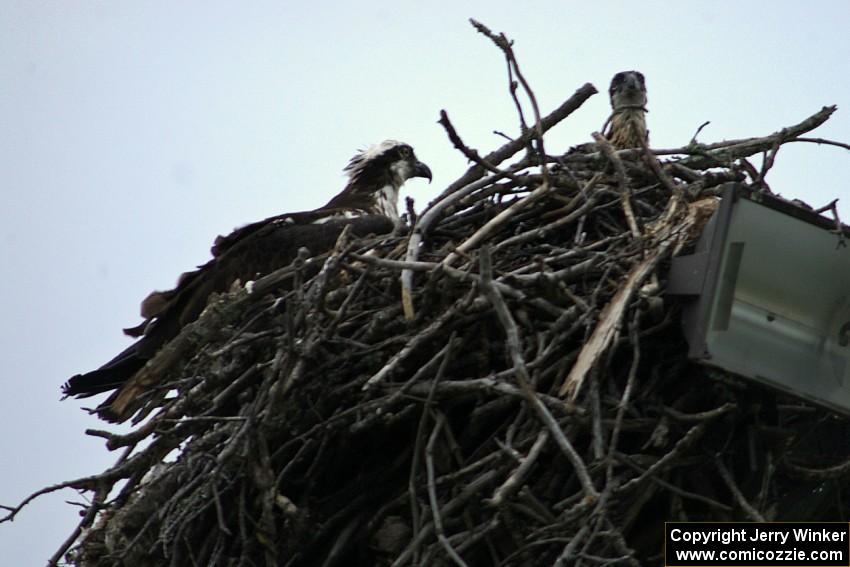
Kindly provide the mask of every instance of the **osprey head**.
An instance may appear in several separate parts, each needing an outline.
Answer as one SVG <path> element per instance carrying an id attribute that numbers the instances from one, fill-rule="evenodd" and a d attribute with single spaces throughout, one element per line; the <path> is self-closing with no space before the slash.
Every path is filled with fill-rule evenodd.
<path id="1" fill-rule="evenodd" d="M 640 109 L 645 111 L 645 107 L 647 102 L 647 93 L 644 75 L 637 71 L 624 71 L 616 74 L 612 79 L 609 89 L 609 93 L 611 104 L 613 110 L 630 109 Z"/>
<path id="2" fill-rule="evenodd" d="M 349 176 L 349 182 L 343 194 L 373 197 L 375 203 L 370 212 L 386 215 L 398 221 L 397 205 L 399 188 L 409 179 L 415 177 L 424 177 L 431 181 L 432 173 L 428 166 L 417 159 L 412 147 L 408 144 L 393 140 L 387 140 L 356 154 L 350 161 L 344 170 Z"/>
<path id="3" fill-rule="evenodd" d="M 377 190 L 387 182 L 391 183 L 398 188 L 408 179 L 414 177 L 424 177 L 431 181 L 432 175 L 428 166 L 417 160 L 413 148 L 408 144 L 394 140 L 386 140 L 378 144 L 370 147 L 357 153 L 343 170 L 349 175 L 349 186 L 356 186 L 362 191 Z"/>

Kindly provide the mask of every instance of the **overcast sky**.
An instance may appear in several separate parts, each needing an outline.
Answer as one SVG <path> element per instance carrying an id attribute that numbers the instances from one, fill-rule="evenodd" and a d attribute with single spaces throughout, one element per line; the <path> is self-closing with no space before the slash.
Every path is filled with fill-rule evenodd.
<path id="1" fill-rule="evenodd" d="M 119 329 L 138 323 L 138 302 L 152 289 L 172 287 L 178 274 L 206 260 L 213 237 L 238 225 L 277 213 L 318 207 L 343 187 L 342 169 L 355 150 L 390 137 L 410 143 L 435 174 L 432 186 L 415 179 L 406 187 L 419 209 L 467 168 L 435 121 L 445 108 L 467 143 L 485 152 L 503 144 L 493 129 L 516 135 L 518 123 L 507 91 L 503 55 L 466 23 L 470 16 L 513 38 L 520 63 L 546 114 L 588 81 L 601 91 L 546 138 L 552 154 L 589 140 L 608 115 L 607 85 L 614 72 L 638 68 L 648 78 L 651 145 L 670 148 L 686 144 L 701 123 L 711 121 L 699 136 L 702 142 L 767 134 L 805 119 L 825 105 L 838 104 L 839 112 L 813 135 L 850 142 L 850 1 L 587 2 L 293 2 L 0 0 L 0 361 L 2 433 L 0 437 L 0 504 L 12 505 L 42 486 L 101 471 L 117 458 L 83 430 L 104 426 L 79 408 L 96 402 L 59 401 L 59 386 L 69 375 L 95 368 L 129 344 Z M 850 151 L 807 144 L 785 145 L 768 180 L 775 191 L 821 206 L 833 198 L 850 199 Z M 69 491 L 36 501 L 11 524 L 0 525 L 0 561 L 5 565 L 42 565 L 77 523 L 77 509 L 63 502 L 80 499 Z"/>

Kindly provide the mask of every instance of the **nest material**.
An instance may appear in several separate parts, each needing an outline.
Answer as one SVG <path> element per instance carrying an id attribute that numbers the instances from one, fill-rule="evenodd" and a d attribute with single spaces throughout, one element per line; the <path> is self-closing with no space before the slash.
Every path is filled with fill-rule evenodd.
<path id="1" fill-rule="evenodd" d="M 483 158 L 463 144 L 444 113 L 443 122 L 454 144 L 477 163 L 414 221 L 409 234 L 357 241 L 343 234 L 331 254 L 300 260 L 254 283 L 214 299 L 203 314 L 160 354 L 162 385 L 143 410 L 148 419 L 126 436 L 92 430 L 124 453 L 116 465 L 99 475 L 62 484 L 95 494 L 79 527 L 60 551 L 79 566 L 206 565 L 634 565 L 659 561 L 664 520 L 845 519 L 843 477 L 850 472 L 847 422 L 795 399 L 780 398 L 749 383 L 689 364 L 674 305 L 662 299 L 669 257 L 686 250 L 714 205 L 722 183 L 734 180 L 765 191 L 764 173 L 751 166 L 745 157 L 766 150 L 771 163 L 779 146 L 826 121 L 834 107 L 771 136 L 652 152 L 645 148 L 614 152 L 601 136 L 583 150 L 552 156 L 543 151 L 543 134 L 596 91 L 587 84 L 552 114 L 541 118 L 518 139 Z M 656 154 L 676 155 L 661 165 Z M 508 42 L 502 48 L 515 66 Z"/>
<path id="2" fill-rule="evenodd" d="M 241 288 L 218 298 L 162 357 L 170 361 L 161 393 L 149 399 L 149 420 L 125 436 L 103 433 L 111 448 L 130 447 L 120 463 L 93 481 L 98 516 L 69 554 L 77 565 L 491 565 L 644 563 L 658 558 L 663 520 L 803 519 L 844 518 L 837 479 L 848 467 L 815 471 L 801 467 L 827 467 L 847 456 L 847 423 L 793 399 L 777 400 L 772 394 L 724 375 L 711 376 L 687 362 L 675 306 L 662 301 L 667 259 L 687 246 L 712 209 L 721 181 L 748 181 L 741 158 L 724 165 L 703 149 L 660 166 L 650 152 L 614 152 L 598 137 L 600 152 L 559 155 L 544 178 L 534 151 L 499 172 L 464 184 L 431 204 L 410 235 L 356 242 L 343 235 L 331 254 L 302 260 L 255 283 L 250 294 Z M 403 318 L 399 275 L 408 269 L 413 320 Z M 121 479 L 128 480 L 116 497 L 104 496 Z M 808 127 L 827 118 L 830 108 L 806 122 Z M 307 277 L 309 264 L 322 266 L 317 276 Z"/>

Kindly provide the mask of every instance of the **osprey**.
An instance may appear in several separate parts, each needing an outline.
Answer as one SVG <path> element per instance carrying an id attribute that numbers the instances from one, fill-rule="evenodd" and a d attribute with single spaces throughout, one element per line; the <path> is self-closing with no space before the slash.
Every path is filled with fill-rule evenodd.
<path id="1" fill-rule="evenodd" d="M 621 149 L 641 147 L 643 143 L 648 143 L 648 132 L 645 119 L 647 99 L 645 80 L 643 74 L 637 71 L 625 71 L 616 74 L 611 81 L 609 92 L 612 114 L 610 121 L 610 129 L 606 136 L 616 149 Z"/>
<path id="2" fill-rule="evenodd" d="M 359 236 L 388 233 L 401 222 L 398 212 L 398 197 L 401 186 L 412 177 L 424 177 L 430 181 L 432 176 L 428 166 L 417 160 L 412 146 L 393 140 L 388 140 L 356 154 L 344 169 L 349 179 L 344 189 L 323 206 L 315 210 L 278 215 L 238 228 L 228 235 L 217 237 L 211 250 L 213 258 L 196 270 L 181 275 L 175 288 L 167 291 L 154 291 L 141 304 L 142 324 L 124 331 L 129 335 L 140 339 L 97 370 L 74 376 L 62 386 L 65 396 L 85 397 L 112 390 L 118 390 L 93 411 L 103 418 L 115 422 L 124 421 L 134 413 L 136 399 L 148 389 L 150 378 L 134 379 L 147 362 L 186 325 L 195 320 L 204 309 L 211 294 L 228 290 L 235 281 L 247 282 L 289 264 L 297 255 L 299 248 L 307 247 L 314 256 L 331 249 L 344 228 L 349 225 L 353 234 Z"/>

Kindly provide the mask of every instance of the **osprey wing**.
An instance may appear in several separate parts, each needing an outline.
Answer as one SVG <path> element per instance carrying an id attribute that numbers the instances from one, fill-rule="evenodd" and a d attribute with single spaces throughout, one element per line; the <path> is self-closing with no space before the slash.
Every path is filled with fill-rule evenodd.
<path id="1" fill-rule="evenodd" d="M 292 262 L 302 247 L 308 249 L 312 255 L 321 254 L 333 248 L 341 232 L 350 225 L 354 236 L 390 233 L 394 227 L 393 221 L 381 215 L 367 215 L 350 219 L 335 217 L 322 222 L 303 225 L 282 222 L 257 223 L 237 239 L 232 239 L 227 247 L 221 249 L 219 255 L 195 271 L 184 274 L 175 289 L 151 294 L 145 301 L 150 317 L 139 328 L 144 327 L 144 332 L 136 342 L 99 369 L 72 377 L 63 388 L 64 394 L 82 397 L 117 389 L 96 411 L 104 419 L 115 422 L 125 421 L 151 396 L 156 394 L 155 386 L 161 378 L 160 373 L 147 371 L 146 364 L 166 344 L 176 337 L 184 326 L 196 320 L 205 307 L 211 295 L 227 291 L 237 281 L 245 282 L 269 273 Z"/>

